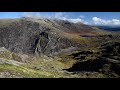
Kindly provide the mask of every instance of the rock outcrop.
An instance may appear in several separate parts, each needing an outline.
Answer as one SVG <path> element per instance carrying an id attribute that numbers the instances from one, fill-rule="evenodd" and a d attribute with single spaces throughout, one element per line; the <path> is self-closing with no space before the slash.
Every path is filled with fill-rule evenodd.
<path id="1" fill-rule="evenodd" d="M 1 19 L 0 22 L 0 47 L 4 47 L 9 50 L 15 52 L 29 54 L 36 54 L 38 55 L 43 54 L 50 55 L 57 54 L 64 51 L 70 51 L 66 49 L 68 48 L 68 49 L 72 48 L 76 49 L 82 46 L 84 46 L 84 43 L 81 41 L 85 41 L 83 37 L 79 36 L 85 34 L 96 35 L 100 33 L 98 30 L 91 27 L 90 26 L 79 23 L 72 23 L 67 21 L 61 20 L 55 20 L 43 19 L 25 18 L 21 18 L 19 19 Z M 102 29 L 101 32 L 103 32 Z"/>

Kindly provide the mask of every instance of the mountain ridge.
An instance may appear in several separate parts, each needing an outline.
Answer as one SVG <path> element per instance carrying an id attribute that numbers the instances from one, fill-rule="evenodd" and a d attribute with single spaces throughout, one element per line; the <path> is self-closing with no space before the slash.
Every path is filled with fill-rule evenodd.
<path id="1" fill-rule="evenodd" d="M 81 35 L 102 35 L 107 33 L 103 30 L 97 29 L 81 23 L 73 23 L 65 20 L 61 20 L 41 18 L 37 19 L 33 18 L 27 18 L 23 17 L 25 18 L 13 19 L 1 19 L 0 22 L 0 47 L 4 47 L 11 51 L 16 51 L 14 52 L 33 54 L 35 53 L 39 55 L 41 53 L 43 53 L 47 55 L 56 53 L 63 49 L 63 50 L 71 47 L 71 48 L 73 47 L 77 49 L 82 46 L 86 44 L 86 39 Z"/>

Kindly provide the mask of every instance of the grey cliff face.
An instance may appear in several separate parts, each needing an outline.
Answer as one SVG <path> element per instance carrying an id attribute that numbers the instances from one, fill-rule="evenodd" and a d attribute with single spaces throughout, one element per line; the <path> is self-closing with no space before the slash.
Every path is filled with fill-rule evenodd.
<path id="1" fill-rule="evenodd" d="M 72 30 L 77 33 L 79 32 L 79 28 L 81 32 L 81 28 L 82 29 L 80 25 L 75 24 L 69 22 L 52 20 L 44 19 L 43 20 L 41 19 L 21 18 L 23 19 L 14 20 L 2 21 L 1 19 L 0 24 L 0 47 L 4 47 L 11 51 L 21 53 L 34 54 L 38 54 L 38 55 L 42 53 L 45 54 L 49 55 L 56 54 L 61 51 L 64 51 L 64 49 L 67 51 L 66 49 L 69 48 L 69 49 L 75 47 L 75 48 L 81 46 L 81 45 L 74 41 L 67 38 L 64 34 L 66 33 L 65 30 Z M 83 27 L 87 27 L 88 30 L 91 27 L 83 25 Z M 73 30 L 77 29 L 76 30 L 76 31 Z"/>

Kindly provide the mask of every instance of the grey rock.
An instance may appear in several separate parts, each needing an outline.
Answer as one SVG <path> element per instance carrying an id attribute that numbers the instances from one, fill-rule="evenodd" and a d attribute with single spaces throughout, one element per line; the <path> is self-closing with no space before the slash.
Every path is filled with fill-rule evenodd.
<path id="1" fill-rule="evenodd" d="M 0 47 L 4 47 L 9 50 L 13 52 L 28 54 L 34 54 L 38 55 L 42 54 L 51 55 L 49 54 L 53 55 L 56 53 L 60 52 L 61 50 L 66 49 L 70 47 L 80 47 L 82 46 L 81 44 L 83 43 L 79 43 L 68 38 L 65 34 L 67 33 L 71 33 L 86 34 L 95 31 L 94 33 L 97 33 L 95 29 L 87 25 L 85 25 L 81 23 L 72 23 L 67 21 L 59 20 L 40 19 L 31 18 L 27 18 L 23 17 L 25 18 L 16 19 L 0 20 Z"/>
<path id="2" fill-rule="evenodd" d="M 9 64 L 17 66 L 18 66 L 25 64 L 17 61 L 4 59 L 2 58 L 0 58 L 0 64 Z"/>

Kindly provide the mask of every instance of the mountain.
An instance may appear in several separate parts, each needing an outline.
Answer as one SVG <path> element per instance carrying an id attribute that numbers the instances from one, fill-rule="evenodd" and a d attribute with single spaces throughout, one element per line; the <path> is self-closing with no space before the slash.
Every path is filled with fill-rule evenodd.
<path id="1" fill-rule="evenodd" d="M 95 26 L 99 28 L 99 29 L 103 29 L 109 31 L 120 31 L 120 26 Z"/>
<path id="2" fill-rule="evenodd" d="M 100 27 L 86 25 L 82 23 L 74 23 L 64 20 L 51 19 L 41 18 L 30 18 L 22 17 L 24 18 L 10 19 L 0 19 L 0 78 L 55 78 L 109 78 L 119 78 L 120 76 L 120 34 L 119 32 L 107 31 L 103 29 L 98 28 Z"/>
<path id="3" fill-rule="evenodd" d="M 106 34 L 106 31 L 96 28 L 98 27 L 93 27 L 80 23 L 73 23 L 68 21 L 62 20 L 51 19 L 41 18 L 40 19 L 30 18 L 22 17 L 24 18 L 14 19 L 1 19 L 0 22 L 0 47 L 4 47 L 11 51 L 20 53 L 33 54 L 39 55 L 42 54 L 50 55 L 57 54 L 61 52 L 70 52 L 71 50 L 75 50 L 81 47 L 86 45 L 88 43 L 84 42 L 87 40 L 83 37 L 81 36 L 86 35 L 91 35 L 89 36 L 101 35 Z"/>

